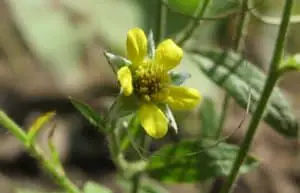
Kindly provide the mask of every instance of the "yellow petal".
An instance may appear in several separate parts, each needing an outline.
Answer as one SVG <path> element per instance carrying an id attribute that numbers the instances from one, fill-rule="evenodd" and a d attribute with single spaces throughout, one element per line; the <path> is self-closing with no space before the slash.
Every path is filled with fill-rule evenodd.
<path id="1" fill-rule="evenodd" d="M 128 96 L 132 94 L 133 90 L 132 77 L 130 69 L 129 70 L 128 66 L 125 66 L 121 68 L 117 73 L 118 79 L 120 83 L 122 89 L 125 96 Z"/>
<path id="2" fill-rule="evenodd" d="M 183 52 L 181 48 L 176 45 L 171 39 L 166 39 L 168 40 L 165 40 L 161 43 L 158 46 L 156 50 L 155 57 L 155 65 L 156 65 L 166 71 L 167 71 L 177 66 L 180 62 L 183 56 Z"/>
<path id="3" fill-rule="evenodd" d="M 170 107 L 175 109 L 182 110 L 186 110 L 194 108 L 198 105 L 201 99 L 200 92 L 199 94 L 198 90 L 192 88 L 175 86 L 171 86 L 167 88 L 168 92 L 168 96 L 166 97 L 165 102 L 170 105 Z"/>
<path id="4" fill-rule="evenodd" d="M 135 65 L 139 63 L 143 60 L 147 53 L 147 39 L 145 34 L 144 31 L 138 28 L 134 28 L 130 30 L 129 30 L 127 34 L 127 39 L 126 43 L 127 47 L 126 50 L 127 58 L 133 62 L 133 65 Z"/>
<path id="5" fill-rule="evenodd" d="M 168 128 L 168 120 L 166 116 L 164 114 L 156 105 L 152 104 L 145 104 L 139 109 L 138 114 L 139 118 L 143 127 L 148 135 L 152 137 L 157 139 L 161 138 L 166 135 Z"/>

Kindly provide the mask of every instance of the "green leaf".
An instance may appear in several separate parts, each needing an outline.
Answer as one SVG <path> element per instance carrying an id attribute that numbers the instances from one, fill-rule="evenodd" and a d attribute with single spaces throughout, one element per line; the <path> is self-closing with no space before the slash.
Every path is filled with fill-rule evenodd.
<path id="1" fill-rule="evenodd" d="M 39 133 L 40 129 L 55 115 L 55 112 L 48 112 L 38 117 L 33 123 L 30 128 L 29 128 L 27 141 L 28 145 L 32 144 L 36 138 Z"/>
<path id="2" fill-rule="evenodd" d="M 187 15 L 192 16 L 195 12 L 197 10 L 198 6 L 201 1 L 202 0 L 168 0 L 168 5 L 173 9 Z"/>
<path id="3" fill-rule="evenodd" d="M 237 146 L 231 145 L 224 143 L 219 143 L 217 146 L 215 141 L 207 140 L 190 140 L 188 141 L 181 141 L 180 143 L 173 145 L 167 145 L 154 154 L 149 160 L 147 171 L 150 176 L 156 179 L 164 182 L 187 183 L 192 183 L 205 180 L 219 176 L 225 176 L 229 174 L 239 149 Z M 253 157 L 248 156 L 240 169 L 240 174 L 245 173 L 257 167 L 258 163 Z"/>
<path id="4" fill-rule="evenodd" d="M 202 138 L 217 138 L 219 134 L 218 127 L 219 123 L 219 119 L 218 114 L 216 110 L 215 105 L 212 99 L 206 97 L 202 100 L 204 101 L 201 103 L 200 111 L 199 111 L 201 123 L 201 133 Z"/>
<path id="5" fill-rule="evenodd" d="M 104 130 L 104 132 L 107 132 L 107 128 L 104 126 L 106 126 L 104 118 L 100 116 L 100 114 L 95 111 L 88 105 L 82 102 L 71 97 L 69 97 L 70 100 L 73 105 L 88 121 L 93 125 L 98 128 L 100 128 Z"/>
<path id="6" fill-rule="evenodd" d="M 294 56 L 289 57 L 282 62 L 279 69 L 279 72 L 282 73 L 290 71 L 300 71 L 300 54 L 295 54 L 297 55 L 292 55 Z"/>
<path id="7" fill-rule="evenodd" d="M 103 186 L 99 184 L 92 182 L 87 182 L 84 186 L 83 191 L 84 189 L 84 193 L 112 193 L 112 191 L 106 187 Z"/>
<path id="8" fill-rule="evenodd" d="M 266 78 L 265 74 L 255 66 L 249 62 L 245 60 L 239 55 L 232 51 L 225 52 L 217 49 L 211 50 L 191 50 L 189 55 L 191 59 L 201 70 L 205 74 L 214 82 L 219 86 L 226 90 L 236 101 L 241 107 L 246 108 L 248 101 L 250 90 L 251 94 L 250 112 L 253 113 L 263 89 Z M 297 137 L 299 125 L 287 99 L 286 99 L 277 86 L 274 90 L 264 114 L 264 119 L 271 127 L 284 136 L 293 138 Z"/>

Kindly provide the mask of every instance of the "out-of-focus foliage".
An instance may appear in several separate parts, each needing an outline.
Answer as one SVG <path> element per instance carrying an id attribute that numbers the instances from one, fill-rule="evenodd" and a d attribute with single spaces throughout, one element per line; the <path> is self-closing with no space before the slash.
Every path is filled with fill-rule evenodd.
<path id="1" fill-rule="evenodd" d="M 226 90 L 243 108 L 247 107 L 249 96 L 251 93 L 250 112 L 254 112 L 262 92 L 264 84 L 266 79 L 266 75 L 248 61 L 247 61 L 237 54 L 231 51 L 223 51 L 214 49 L 210 50 L 195 51 L 189 55 L 193 58 L 196 65 L 198 65 L 201 71 L 203 72 L 218 85 Z M 278 132 L 288 137 L 296 138 L 297 137 L 299 126 L 298 121 L 293 112 L 288 101 L 281 92 L 279 88 L 276 88 L 271 96 L 270 103 L 265 111 L 264 120 Z"/>
<path id="2" fill-rule="evenodd" d="M 104 118 L 96 112 L 88 105 L 75 99 L 71 98 L 70 99 L 71 101 L 74 106 L 89 122 L 97 128 L 99 128 L 103 130 L 104 131 L 106 131 L 106 126 Z"/>
<path id="3" fill-rule="evenodd" d="M 217 145 L 215 141 L 209 140 L 193 140 L 188 141 L 182 141 L 177 144 L 171 145 L 167 145 L 151 156 L 149 165 L 147 171 L 148 174 L 155 179 L 165 182 L 188 183 L 207 180 L 219 176 L 224 176 L 228 175 L 238 152 L 238 147 L 236 146 L 224 143 L 220 143 Z M 258 163 L 252 156 L 248 156 L 240 170 L 241 173 L 245 173 L 256 167 Z"/>
<path id="4" fill-rule="evenodd" d="M 80 71 L 81 59 L 84 53 L 85 46 L 98 37 L 103 36 L 107 43 L 120 50 L 120 46 L 123 42 L 122 35 L 131 27 L 138 25 L 142 16 L 132 1 L 103 1 L 89 0 L 85 1 L 77 0 L 47 0 L 37 1 L 25 0 L 21 2 L 14 0 L 8 0 L 11 10 L 17 26 L 30 49 L 34 52 L 45 66 L 55 75 L 55 79 L 59 86 L 64 85 L 76 84 L 76 81 L 80 81 L 83 73 Z M 126 20 L 126 22 L 119 22 L 122 20 Z"/>
<path id="5" fill-rule="evenodd" d="M 217 87 L 222 88 L 232 96 L 242 107 L 246 108 L 250 90 L 252 95 L 250 107 L 250 112 L 254 111 L 261 93 L 266 76 L 251 63 L 245 60 L 237 53 L 216 49 L 212 51 L 205 51 L 201 50 L 204 46 L 211 45 L 218 46 L 220 38 L 226 38 L 232 35 L 228 30 L 228 23 L 239 14 L 239 0 L 212 0 L 204 17 L 216 18 L 216 20 L 203 20 L 184 48 L 198 47 L 202 52 L 192 54 L 186 51 L 182 64 L 179 68 L 191 72 L 192 77 L 187 83 L 202 91 L 205 98 L 200 110 L 202 141 L 182 141 L 175 145 L 167 145 L 150 157 L 147 172 L 154 179 L 164 182 L 199 182 L 219 176 L 228 175 L 238 151 L 237 146 L 207 140 L 206 138 L 217 138 L 219 134 L 219 118 L 217 107 L 220 98 Z M 44 0 L 37 1 L 28 0 L 8 0 L 13 18 L 17 27 L 25 41 L 26 45 L 57 78 L 57 83 L 80 81 L 80 66 L 87 47 L 89 43 L 100 40 L 111 50 L 124 55 L 126 33 L 130 28 L 138 26 L 147 31 L 155 29 L 157 20 L 159 1 L 153 0 Z M 287 101 L 277 87 L 264 116 L 265 121 L 277 131 L 287 137 L 296 137 L 298 130 L 298 123 Z M 72 103 L 85 118 L 102 133 L 106 134 L 114 128 L 107 128 L 107 121 L 114 121 L 131 113 L 136 107 L 135 98 L 126 98 L 126 100 L 116 100 L 110 111 L 109 118 L 101 116 L 88 105 L 71 98 Z M 168 0 L 169 8 L 167 16 L 167 32 L 165 36 L 175 38 L 192 20 L 192 16 L 204 0 Z M 145 150 L 145 137 L 139 121 L 135 116 L 128 121 L 123 121 L 118 127 L 117 132 L 120 138 L 118 142 L 121 151 L 131 158 L 130 150 L 138 151 Z M 166 193 L 167 191 L 156 183 L 141 182 L 140 193 Z M 84 187 L 84 193 L 108 193 L 112 191 L 98 184 L 89 182 Z M 299 69 L 299 55 L 295 55 L 282 62 L 282 70 Z M 277 7 L 276 14 L 281 6 L 280 1 L 269 0 L 262 3 L 257 10 L 274 14 L 267 10 L 271 7 Z M 249 155 L 241 169 L 241 173 L 246 173 L 258 165 L 257 161 Z M 28 134 L 35 138 L 41 122 L 38 122 Z M 182 80 L 190 76 L 188 73 L 183 76 L 174 76 L 176 84 L 181 84 Z M 122 185 L 127 190 L 132 189 L 131 180 Z M 185 129 L 189 129 L 193 126 L 189 122 Z M 123 59 L 117 58 L 122 66 Z M 34 192 L 23 190 L 19 193 Z M 210 80 L 217 84 L 211 84 Z M 200 66 L 201 72 L 197 71 Z M 99 71 L 99 76 L 103 75 Z"/>
<path id="6" fill-rule="evenodd" d="M 77 77 L 81 74 L 77 69 L 79 65 L 79 60 L 83 50 L 84 41 L 82 40 L 80 32 L 76 26 L 70 22 L 68 13 L 61 8 L 51 5 L 50 1 L 35 1 L 25 0 L 21 2 L 13 0 L 9 0 L 10 7 L 18 27 L 31 50 L 42 60 L 43 64 L 47 64 L 47 68 L 57 74 L 58 81 L 62 80 L 62 82 L 71 81 L 73 76 Z"/>
<path id="7" fill-rule="evenodd" d="M 192 16 L 194 14 L 197 9 L 197 8 L 202 1 L 200 0 L 188 0 L 184 1 L 180 0 L 168 0 L 167 2 L 170 7 L 171 8 L 182 13 L 186 15 Z"/>
<path id="8" fill-rule="evenodd" d="M 50 192 L 40 191 L 36 191 L 29 189 L 21 189 L 16 191 L 18 192 L 16 193 L 65 193 L 63 192 Z"/>
<path id="9" fill-rule="evenodd" d="M 295 71 L 293 70 L 300 71 L 300 54 L 296 54 L 294 55 L 289 57 L 283 61 L 280 67 L 280 71 L 284 72 L 291 71 Z"/>
<path id="10" fill-rule="evenodd" d="M 147 178 L 143 178 L 141 181 L 141 185 L 139 191 L 141 193 L 168 193 L 168 191 L 162 186 L 159 183 Z M 118 178 L 117 181 L 118 185 L 125 191 L 123 192 L 130 192 L 131 189 L 132 191 L 132 184 L 130 181 L 123 178 Z"/>
<path id="11" fill-rule="evenodd" d="M 109 189 L 103 186 L 93 182 L 88 182 L 84 185 L 83 192 L 86 193 L 111 193 L 113 192 Z"/>
<path id="12" fill-rule="evenodd" d="M 215 104 L 212 99 L 208 98 L 204 98 L 204 99 L 201 105 L 199 113 L 200 117 L 201 125 L 201 137 L 204 138 L 210 138 L 214 139 L 218 138 L 219 132 L 219 116 L 217 112 Z"/>

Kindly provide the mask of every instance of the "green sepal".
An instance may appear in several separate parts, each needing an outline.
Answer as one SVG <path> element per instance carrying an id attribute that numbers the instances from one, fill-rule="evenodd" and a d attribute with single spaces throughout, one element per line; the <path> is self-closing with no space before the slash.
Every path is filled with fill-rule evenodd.
<path id="1" fill-rule="evenodd" d="M 178 86 L 182 84 L 188 79 L 191 77 L 191 74 L 187 72 L 179 72 L 171 71 L 169 74 L 171 78 L 171 80 L 174 85 L 178 85 Z"/>
<path id="2" fill-rule="evenodd" d="M 110 108 L 108 115 L 110 121 L 115 121 L 120 118 L 124 117 L 136 112 L 139 107 L 140 102 L 139 102 L 138 98 L 133 95 L 127 96 L 120 94 L 115 100 L 111 107 Z"/>
<path id="3" fill-rule="evenodd" d="M 165 109 L 165 113 L 169 121 L 169 125 L 173 130 L 174 128 L 174 130 L 177 135 L 178 131 L 178 127 L 174 116 L 173 113 L 168 105 L 166 105 Z"/>
<path id="4" fill-rule="evenodd" d="M 154 59 L 155 55 L 155 44 L 153 32 L 151 29 L 148 35 L 148 40 L 147 38 L 148 42 L 148 56 L 152 59 Z"/>
<path id="5" fill-rule="evenodd" d="M 124 66 L 129 65 L 131 65 L 131 61 L 130 61 L 127 59 L 121 56 L 118 56 L 108 52 L 104 52 L 104 56 L 105 56 L 108 62 L 112 68 L 115 73 L 121 68 Z"/>

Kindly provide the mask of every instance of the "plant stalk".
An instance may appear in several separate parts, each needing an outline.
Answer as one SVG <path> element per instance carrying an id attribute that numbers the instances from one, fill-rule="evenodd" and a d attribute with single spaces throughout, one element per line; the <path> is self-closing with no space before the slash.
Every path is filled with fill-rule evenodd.
<path id="1" fill-rule="evenodd" d="M 239 170 L 244 160 L 248 153 L 254 136 L 257 130 L 258 126 L 263 114 L 266 107 L 269 99 L 279 77 L 278 70 L 282 56 L 285 43 L 286 33 L 287 35 L 288 26 L 291 16 L 292 7 L 295 0 L 286 0 L 282 17 L 283 18 L 281 22 L 277 38 L 275 47 L 270 65 L 266 82 L 258 104 L 250 122 L 247 132 L 240 149 L 230 174 L 227 180 L 221 190 L 221 193 L 227 193 L 231 192 L 233 184 L 234 184 L 238 176 Z"/>
<path id="2" fill-rule="evenodd" d="M 237 53 L 241 51 L 243 47 L 244 39 L 244 37 L 246 30 L 248 22 L 248 0 L 243 0 L 242 3 L 241 10 L 241 14 L 236 28 L 235 37 L 233 44 L 233 51 L 234 49 Z M 220 135 L 225 123 L 227 115 L 227 111 L 229 106 L 230 99 L 230 95 L 227 93 L 226 92 L 223 102 L 222 109 L 220 117 L 220 121 L 218 129 Z M 227 57 L 227 54 L 225 54 L 225 57 Z"/>
<path id="3" fill-rule="evenodd" d="M 168 10 L 166 6 L 162 1 L 165 1 L 163 0 L 157 0 L 157 7 L 156 11 L 157 11 L 156 26 L 155 32 L 157 32 L 154 34 L 155 38 L 155 44 L 157 45 L 164 39 L 166 35 L 167 21 L 167 16 Z"/>
<path id="4" fill-rule="evenodd" d="M 197 28 L 201 25 L 201 21 L 200 23 L 199 21 L 203 16 L 204 15 L 207 8 L 210 2 L 210 0 L 204 0 L 202 4 L 200 2 L 200 7 L 199 12 L 197 12 L 195 17 L 196 19 L 191 20 L 185 29 L 179 34 L 181 35 L 182 33 L 182 36 L 177 39 L 176 42 L 179 46 L 183 46 L 186 42 L 193 34 Z"/>
<path id="5" fill-rule="evenodd" d="M 227 93 L 226 92 L 224 99 L 223 98 L 222 110 L 220 116 L 220 118 L 217 131 L 216 138 L 217 140 L 220 136 L 225 123 L 225 121 L 227 117 L 227 110 L 229 106 L 230 99 L 230 95 Z"/>
<path id="6" fill-rule="evenodd" d="M 137 175 L 133 176 L 132 181 L 132 189 L 131 193 L 138 193 L 139 192 L 140 184 L 140 179 L 141 181 L 140 176 L 138 173 Z"/>
<path id="7" fill-rule="evenodd" d="M 0 111 L 0 124 L 2 125 L 12 133 L 25 147 L 28 152 L 35 158 L 39 161 L 42 166 L 55 180 L 63 189 L 69 193 L 79 193 L 81 192 L 77 186 L 70 181 L 61 169 L 61 168 L 57 167 L 56 164 L 46 159 L 43 155 L 42 151 L 37 145 L 28 143 L 28 138 L 26 134 L 21 127 L 20 127 L 9 117 L 2 111 Z"/>

